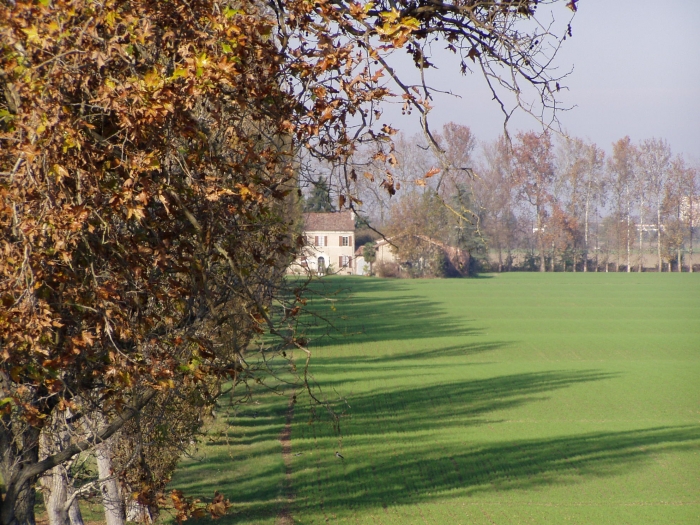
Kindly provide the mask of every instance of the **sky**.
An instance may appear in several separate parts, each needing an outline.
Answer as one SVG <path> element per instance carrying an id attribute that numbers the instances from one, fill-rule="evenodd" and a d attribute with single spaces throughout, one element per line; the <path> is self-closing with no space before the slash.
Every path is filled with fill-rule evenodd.
<path id="1" fill-rule="evenodd" d="M 587 139 L 610 151 L 612 142 L 628 135 L 636 142 L 653 137 L 666 138 L 674 153 L 683 154 L 689 161 L 700 164 L 700 0 L 579 0 L 577 12 L 572 22 L 573 38 L 567 39 L 556 60 L 559 72 L 573 71 L 562 84 L 569 87 L 561 99 L 574 108 L 558 115 L 567 134 Z M 448 52 L 437 49 L 434 55 L 438 70 L 433 70 L 431 84 L 458 94 L 460 98 L 444 95 L 436 97 L 430 117 L 434 129 L 449 121 L 468 125 L 480 140 L 491 141 L 503 131 L 503 117 L 479 74 L 460 76 L 456 62 Z M 399 108 L 386 109 L 383 119 L 409 135 L 420 131 L 416 117 L 402 116 Z M 520 115 L 509 124 L 511 135 L 519 130 L 542 129 L 530 116 Z M 561 7 L 555 14 L 564 27 L 571 13 Z M 407 74 L 412 65 L 405 59 L 397 69 Z"/>

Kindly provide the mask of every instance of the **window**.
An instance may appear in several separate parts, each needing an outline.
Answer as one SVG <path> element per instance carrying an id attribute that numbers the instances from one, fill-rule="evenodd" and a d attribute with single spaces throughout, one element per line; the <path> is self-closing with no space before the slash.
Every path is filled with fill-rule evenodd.
<path id="1" fill-rule="evenodd" d="M 341 256 L 339 256 L 339 267 L 344 268 L 346 267 L 350 267 L 352 262 L 352 257 L 345 255 Z"/>
<path id="2" fill-rule="evenodd" d="M 352 237 L 350 236 L 340 236 L 339 239 L 339 246 L 351 246 L 352 244 Z"/>
<path id="3" fill-rule="evenodd" d="M 317 247 L 322 247 L 327 246 L 327 236 L 326 236 L 319 235 L 315 236 L 315 241 L 314 245 Z"/>

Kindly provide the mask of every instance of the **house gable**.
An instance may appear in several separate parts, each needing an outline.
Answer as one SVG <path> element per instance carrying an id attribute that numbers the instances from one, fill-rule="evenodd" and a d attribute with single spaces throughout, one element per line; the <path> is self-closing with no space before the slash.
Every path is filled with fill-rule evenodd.
<path id="1" fill-rule="evenodd" d="M 354 265 L 355 217 L 352 211 L 344 212 L 318 213 L 305 213 L 303 234 L 306 240 L 306 247 L 304 255 L 295 263 L 303 268 L 319 271 L 321 263 L 327 267 L 331 266 L 336 273 L 352 274 Z"/>

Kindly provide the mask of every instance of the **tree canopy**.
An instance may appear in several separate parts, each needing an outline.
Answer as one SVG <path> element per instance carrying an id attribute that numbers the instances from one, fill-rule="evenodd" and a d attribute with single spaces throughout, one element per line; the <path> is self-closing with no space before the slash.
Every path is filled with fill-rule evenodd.
<path id="1" fill-rule="evenodd" d="M 304 203 L 304 212 L 332 212 L 336 210 L 331 200 L 329 185 L 326 180 L 320 177 L 316 181 L 312 181 L 312 188 L 311 193 Z"/>

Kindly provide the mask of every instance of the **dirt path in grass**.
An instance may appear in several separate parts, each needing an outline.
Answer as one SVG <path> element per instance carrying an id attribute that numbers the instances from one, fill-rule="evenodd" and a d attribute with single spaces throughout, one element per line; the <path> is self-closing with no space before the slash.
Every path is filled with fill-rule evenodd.
<path id="1" fill-rule="evenodd" d="M 276 518 L 275 525 L 293 525 L 293 519 L 291 513 L 291 507 L 294 501 L 294 494 L 292 488 L 292 471 L 291 448 L 291 430 L 294 411 L 294 402 L 295 392 L 292 392 L 287 409 L 284 429 L 279 436 L 279 440 L 282 445 L 282 454 L 285 467 L 285 476 L 283 484 L 285 501 Z"/>

